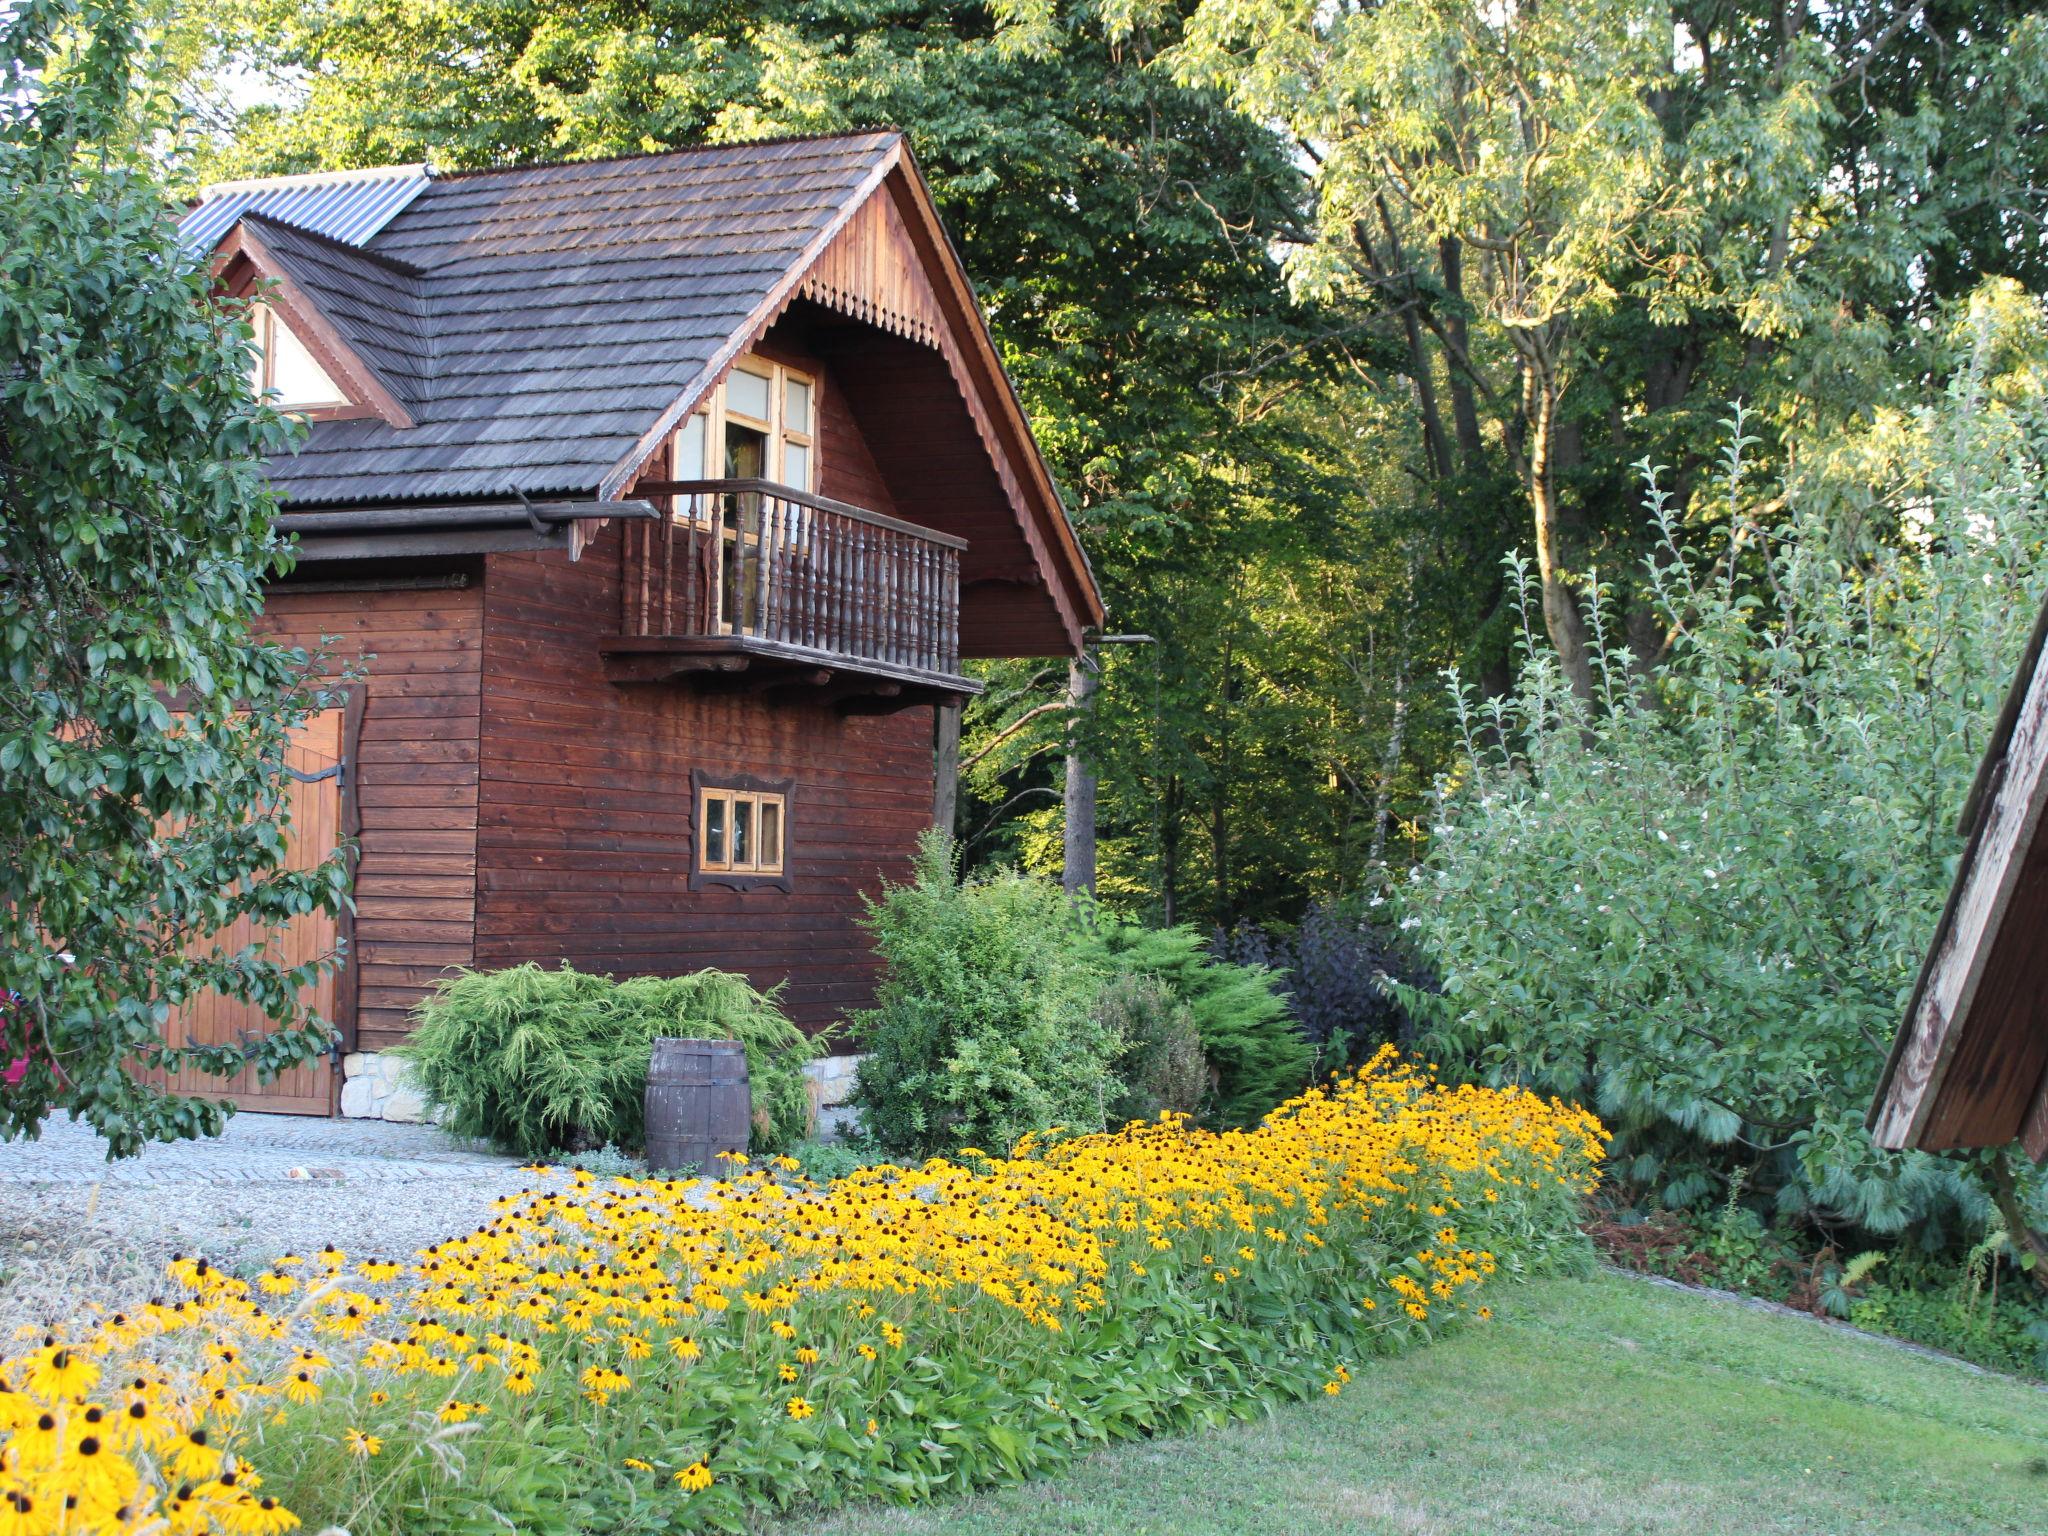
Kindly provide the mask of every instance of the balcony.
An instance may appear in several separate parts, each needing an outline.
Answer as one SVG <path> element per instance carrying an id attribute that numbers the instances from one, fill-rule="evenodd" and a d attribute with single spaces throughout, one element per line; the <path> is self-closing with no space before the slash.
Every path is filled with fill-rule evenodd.
<path id="1" fill-rule="evenodd" d="M 848 713 L 880 713 L 927 703 L 957 703 L 981 687 L 959 673 L 959 563 L 966 541 L 857 507 L 759 480 L 641 482 L 632 493 L 665 509 L 664 517 L 623 525 L 621 632 L 603 644 L 607 674 L 614 683 L 651 683 L 682 679 L 733 691 L 787 690 L 829 700 Z"/>

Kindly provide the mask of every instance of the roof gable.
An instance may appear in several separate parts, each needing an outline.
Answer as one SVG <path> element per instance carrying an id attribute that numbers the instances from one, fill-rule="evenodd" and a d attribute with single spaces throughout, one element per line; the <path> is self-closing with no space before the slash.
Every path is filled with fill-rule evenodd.
<path id="1" fill-rule="evenodd" d="M 315 242 L 332 246 L 318 237 L 251 215 L 236 223 L 214 253 L 214 272 L 225 290 L 238 296 L 261 297 L 346 399 L 346 407 L 324 407 L 312 413 L 316 421 L 331 422 L 373 418 L 391 429 L 409 428 L 415 419 L 404 401 L 369 358 L 383 349 L 364 345 L 364 328 L 355 315 L 351 296 L 329 271 L 313 260 Z M 363 259 L 345 247 L 335 247 L 354 262 Z"/>
<path id="2" fill-rule="evenodd" d="M 2048 924 L 2048 603 L 2044 606 L 1964 810 L 1961 829 L 1969 839 L 1867 1121 L 1879 1146 L 1929 1148 L 2001 1146 L 2018 1138 L 2036 1160 L 2048 1160 L 2048 948 L 2040 939 Z"/>

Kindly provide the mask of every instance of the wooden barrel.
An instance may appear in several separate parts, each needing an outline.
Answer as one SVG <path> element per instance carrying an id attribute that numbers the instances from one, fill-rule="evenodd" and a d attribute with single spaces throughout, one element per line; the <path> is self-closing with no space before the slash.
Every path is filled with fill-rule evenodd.
<path id="1" fill-rule="evenodd" d="M 734 1041 L 662 1038 L 654 1041 L 645 1098 L 646 1156 L 650 1169 L 659 1172 L 699 1171 L 716 1176 L 726 1173 L 726 1165 L 715 1161 L 719 1153 L 747 1151 L 751 1124 L 751 1089 L 743 1046 Z"/>

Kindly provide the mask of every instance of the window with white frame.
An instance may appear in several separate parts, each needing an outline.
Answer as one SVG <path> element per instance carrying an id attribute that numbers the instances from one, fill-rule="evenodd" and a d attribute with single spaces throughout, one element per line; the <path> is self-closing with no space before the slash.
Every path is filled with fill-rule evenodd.
<path id="1" fill-rule="evenodd" d="M 751 354 L 740 358 L 707 404 L 677 428 L 673 448 L 674 478 L 685 481 L 709 479 L 768 481 L 800 492 L 810 492 L 816 471 L 815 438 L 816 383 L 811 375 Z M 689 513 L 703 527 L 716 527 L 721 538 L 713 599 L 717 629 L 726 633 L 750 631 L 760 621 L 763 602 L 760 548 L 764 526 L 779 523 L 778 537 L 786 539 L 798 534 L 804 515 L 757 492 L 733 492 L 695 500 Z"/>
<path id="2" fill-rule="evenodd" d="M 251 306 L 250 319 L 256 336 L 251 378 L 259 395 L 268 396 L 272 405 L 281 410 L 315 409 L 348 405 L 347 397 L 301 340 L 269 304 L 260 302 Z"/>

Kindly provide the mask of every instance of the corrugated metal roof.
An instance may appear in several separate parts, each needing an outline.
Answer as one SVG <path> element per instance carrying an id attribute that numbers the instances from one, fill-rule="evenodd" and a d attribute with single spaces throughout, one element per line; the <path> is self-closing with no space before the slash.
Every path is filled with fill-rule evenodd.
<path id="1" fill-rule="evenodd" d="M 189 251 L 209 252 L 243 214 L 250 212 L 351 245 L 364 246 L 423 191 L 434 178 L 425 164 L 406 165 L 224 182 L 203 189 L 200 202 L 180 222 L 180 236 Z"/>

